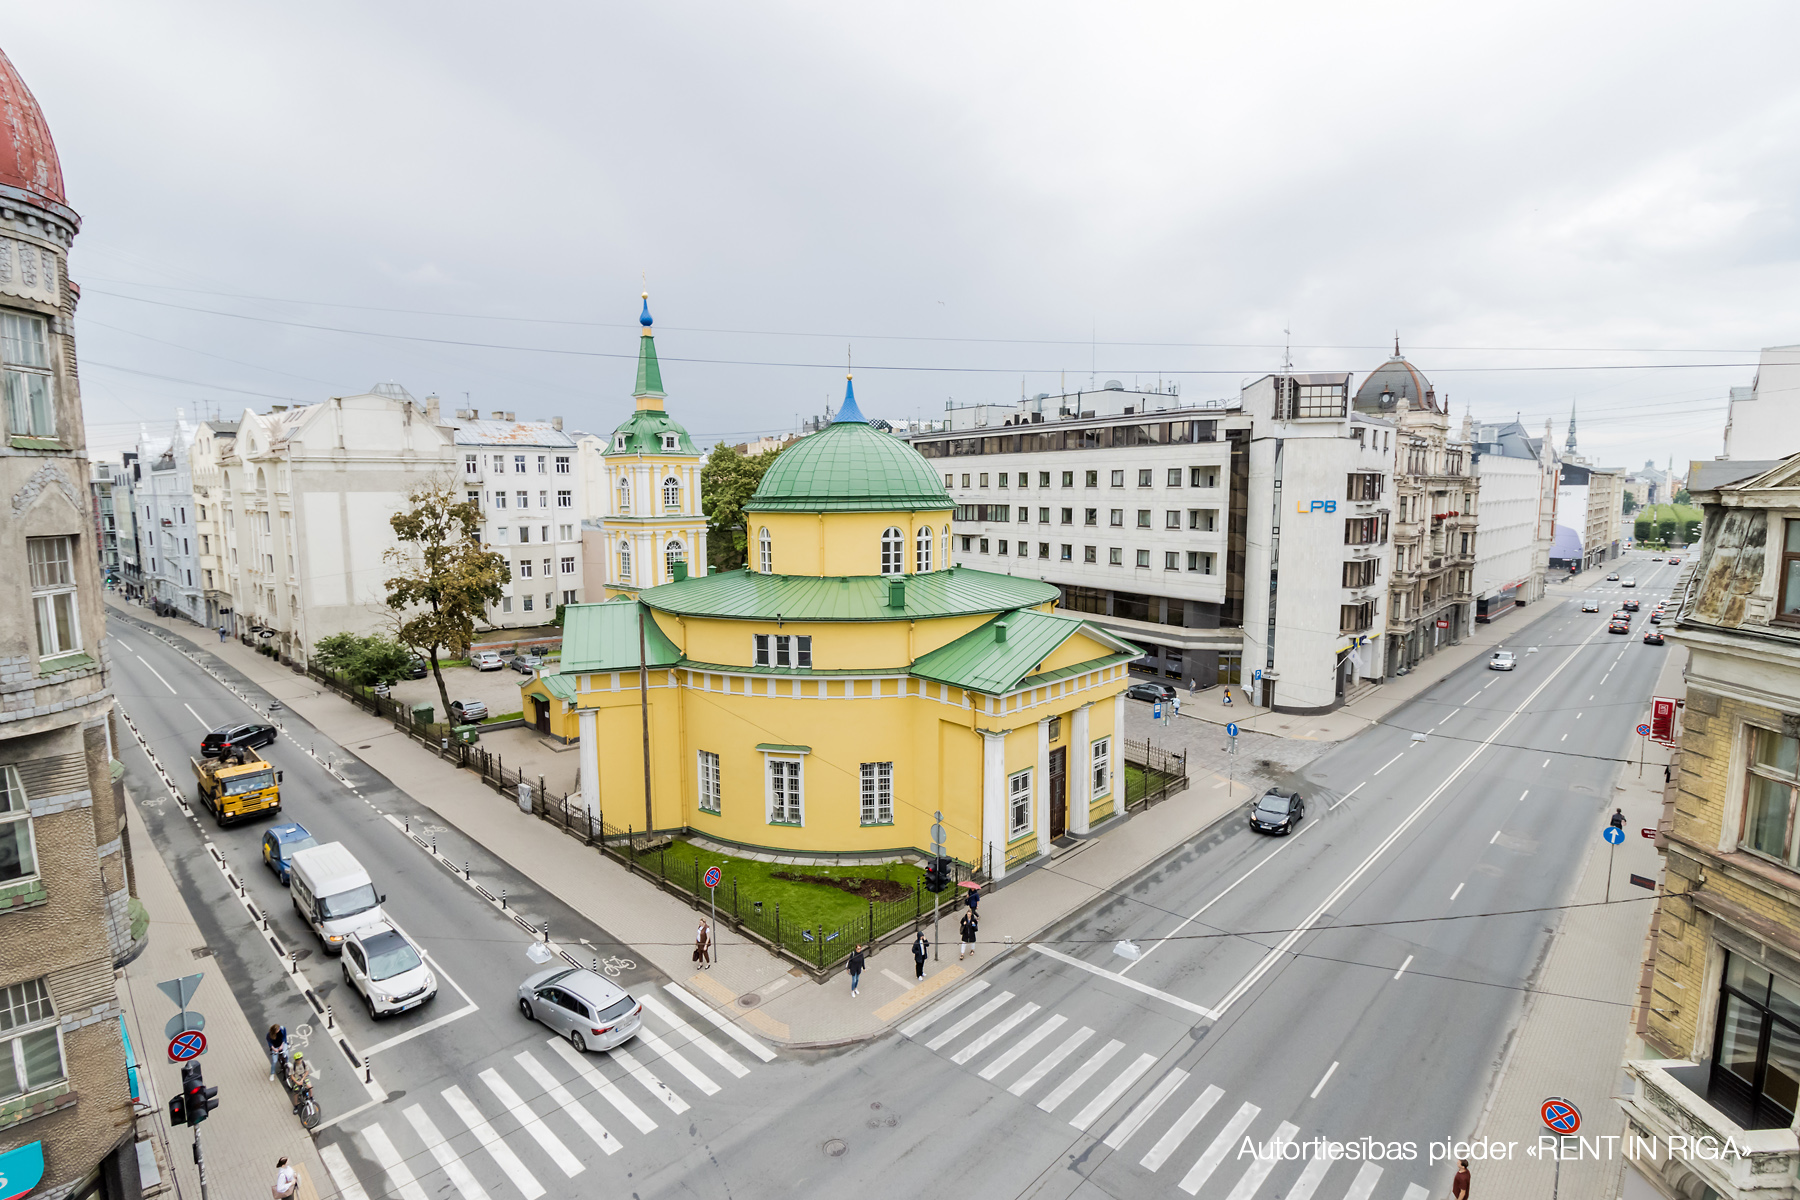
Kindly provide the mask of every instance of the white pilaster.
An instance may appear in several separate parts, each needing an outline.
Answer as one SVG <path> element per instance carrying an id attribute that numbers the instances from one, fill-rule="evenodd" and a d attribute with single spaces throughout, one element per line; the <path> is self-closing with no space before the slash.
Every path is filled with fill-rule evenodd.
<path id="1" fill-rule="evenodd" d="M 982 730 L 983 747 L 982 796 L 982 842 L 989 861 L 992 880 L 997 881 L 1005 875 L 1007 843 L 1007 806 L 1004 750 L 1005 732 Z"/>
<path id="2" fill-rule="evenodd" d="M 1114 728 L 1109 765 L 1112 773 L 1112 787 L 1113 811 L 1115 815 L 1123 815 L 1126 809 L 1125 740 L 1125 706 L 1122 692 L 1112 698 L 1114 713 Z"/>
<path id="3" fill-rule="evenodd" d="M 592 710 L 578 711 L 578 722 L 580 777 L 580 792 L 582 803 L 589 813 L 600 812 L 600 797 L 597 726 L 597 713 Z"/>
<path id="4" fill-rule="evenodd" d="M 1072 833 L 1082 834 L 1089 833 L 1089 821 L 1092 762 L 1090 731 L 1090 715 L 1091 703 L 1079 706 L 1074 712 L 1066 773 L 1070 808 L 1068 825 Z"/>
<path id="5" fill-rule="evenodd" d="M 1033 780 L 1033 804 L 1035 815 L 1037 850 L 1040 855 L 1047 855 L 1050 847 L 1049 728 L 1049 718 L 1043 718 L 1037 722 L 1037 764 Z"/>

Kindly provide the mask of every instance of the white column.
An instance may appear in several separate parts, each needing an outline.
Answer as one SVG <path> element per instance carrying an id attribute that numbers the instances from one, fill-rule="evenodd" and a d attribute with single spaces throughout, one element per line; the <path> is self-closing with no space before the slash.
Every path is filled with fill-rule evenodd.
<path id="1" fill-rule="evenodd" d="M 1125 706 L 1123 702 L 1123 693 L 1118 693 L 1112 699 L 1114 714 L 1114 730 L 1109 763 L 1112 776 L 1112 788 L 1113 810 L 1115 815 L 1123 815 L 1126 810 L 1125 745 Z"/>
<path id="2" fill-rule="evenodd" d="M 578 750 L 580 769 L 579 787 L 582 804 L 589 813 L 600 811 L 600 797 L 597 726 L 597 713 L 592 710 L 578 711 Z"/>
<path id="3" fill-rule="evenodd" d="M 1037 853 L 1048 854 L 1050 845 L 1049 732 L 1049 718 L 1043 718 L 1037 722 L 1037 763 L 1032 783 L 1037 846 Z"/>
<path id="4" fill-rule="evenodd" d="M 1089 832 L 1091 773 L 1090 711 L 1091 703 L 1079 705 L 1074 713 L 1066 774 L 1070 808 L 1069 827 L 1072 833 L 1083 834 Z"/>
<path id="5" fill-rule="evenodd" d="M 1004 750 L 1005 732 L 982 730 L 983 748 L 982 795 L 982 842 L 989 861 L 992 880 L 997 881 L 1005 875 L 1007 842 L 1007 806 Z"/>

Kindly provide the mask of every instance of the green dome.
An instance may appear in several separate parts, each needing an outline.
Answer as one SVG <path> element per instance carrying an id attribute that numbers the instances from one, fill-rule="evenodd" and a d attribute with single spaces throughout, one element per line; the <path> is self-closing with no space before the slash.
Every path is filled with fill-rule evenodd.
<path id="1" fill-rule="evenodd" d="M 669 453 L 695 456 L 698 452 L 685 428 L 661 410 L 640 410 L 635 412 L 615 429 L 604 453 L 604 457 L 620 457 Z M 663 436 L 667 434 L 677 435 L 676 450 L 663 451 Z"/>
<path id="2" fill-rule="evenodd" d="M 912 446 L 861 421 L 838 421 L 807 437 L 781 453 L 767 471 L 744 511 L 819 512 L 949 510 L 954 505 L 935 470 Z"/>

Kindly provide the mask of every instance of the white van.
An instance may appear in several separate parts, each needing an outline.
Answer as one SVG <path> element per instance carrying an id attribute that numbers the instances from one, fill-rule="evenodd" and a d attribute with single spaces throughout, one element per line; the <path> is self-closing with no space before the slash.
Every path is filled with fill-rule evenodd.
<path id="1" fill-rule="evenodd" d="M 294 907 L 321 940 L 327 953 L 339 954 L 347 936 L 355 930 L 383 921 L 384 895 L 378 895 L 369 874 L 341 842 L 332 842 L 297 852 L 290 861 L 290 885 Z"/>

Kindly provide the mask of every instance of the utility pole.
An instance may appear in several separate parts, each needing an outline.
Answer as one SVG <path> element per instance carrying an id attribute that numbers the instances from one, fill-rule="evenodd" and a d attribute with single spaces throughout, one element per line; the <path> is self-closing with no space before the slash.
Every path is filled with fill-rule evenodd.
<path id="1" fill-rule="evenodd" d="M 208 1187 L 206 1170 L 200 1132 L 194 1128 L 193 1156 L 197 1167 L 201 1200 L 208 1200 Z"/>

